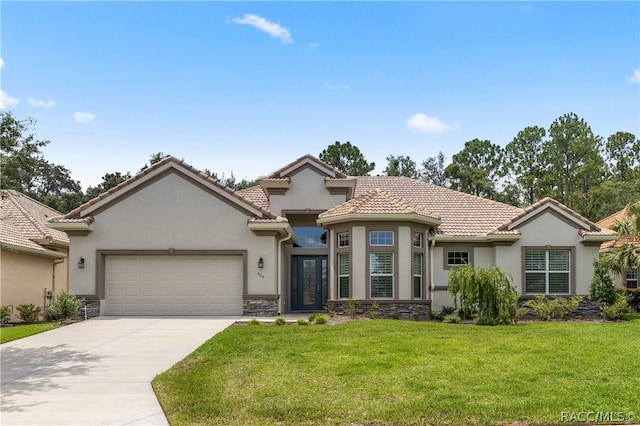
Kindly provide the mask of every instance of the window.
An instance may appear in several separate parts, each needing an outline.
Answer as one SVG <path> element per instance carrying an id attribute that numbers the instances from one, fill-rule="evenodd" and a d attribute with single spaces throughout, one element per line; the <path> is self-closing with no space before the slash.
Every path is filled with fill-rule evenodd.
<path id="1" fill-rule="evenodd" d="M 338 255 L 338 298 L 350 298 L 350 268 L 349 253 L 342 253 Z"/>
<path id="2" fill-rule="evenodd" d="M 448 251 L 447 254 L 447 266 L 461 265 L 470 264 L 470 253 L 467 251 Z"/>
<path id="3" fill-rule="evenodd" d="M 393 288 L 394 260 L 393 253 L 370 253 L 370 288 L 371 298 L 393 298 Z"/>
<path id="4" fill-rule="evenodd" d="M 553 294 L 566 294 L 570 293 L 570 250 L 525 250 L 525 293 Z"/>
<path id="5" fill-rule="evenodd" d="M 338 247 L 348 247 L 350 244 L 350 236 L 349 232 L 340 232 L 342 233 L 338 233 Z"/>
<path id="6" fill-rule="evenodd" d="M 326 230 L 322 228 L 316 227 L 293 227 L 293 231 L 297 241 L 296 247 L 315 248 L 322 248 L 327 247 L 326 236 Z"/>
<path id="7" fill-rule="evenodd" d="M 394 235 L 393 231 L 370 231 L 370 246 L 394 246 Z"/>
<path id="8" fill-rule="evenodd" d="M 420 248 L 424 247 L 423 246 L 423 234 L 418 232 L 414 232 L 413 235 L 413 247 Z"/>
<path id="9" fill-rule="evenodd" d="M 638 270 L 632 270 L 626 273 L 626 287 L 628 288 L 637 289 L 638 287 Z"/>
<path id="10" fill-rule="evenodd" d="M 423 261 L 423 257 L 422 253 L 413 253 L 413 298 L 420 299 L 422 298 L 422 277 Z"/>

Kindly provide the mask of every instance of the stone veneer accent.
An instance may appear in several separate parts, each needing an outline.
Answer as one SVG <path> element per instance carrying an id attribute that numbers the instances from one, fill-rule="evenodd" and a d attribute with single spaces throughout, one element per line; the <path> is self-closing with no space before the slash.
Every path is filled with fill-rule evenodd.
<path id="1" fill-rule="evenodd" d="M 266 299 L 254 298 L 249 299 L 243 299 L 243 315 L 248 316 L 278 316 L 278 300 L 274 298 Z"/>
<path id="2" fill-rule="evenodd" d="M 588 301 L 585 295 L 583 299 L 580 303 L 572 312 L 573 319 L 586 319 L 584 320 L 602 319 L 599 302 Z M 539 319 L 538 315 L 530 308 L 530 312 L 524 315 L 522 319 L 529 320 L 534 320 Z M 532 299 L 532 297 L 526 297 L 519 300 L 520 307 L 522 307 L 527 301 Z M 551 319 L 558 319 L 555 314 Z M 553 296 L 548 298 L 553 300 Z"/>
<path id="3" fill-rule="evenodd" d="M 78 320 L 84 320 L 85 316 L 85 305 L 86 307 L 87 318 L 94 318 L 100 315 L 100 299 L 80 299 L 83 300 L 83 305 L 80 310 L 80 313 L 76 316 L 71 319 Z"/>
<path id="4" fill-rule="evenodd" d="M 399 301 L 387 300 L 356 300 L 352 301 L 346 300 L 334 300 L 327 302 L 328 310 L 337 315 L 350 315 L 350 303 L 355 303 L 355 314 L 359 316 L 366 316 L 379 318 L 417 320 L 426 320 L 430 319 L 431 305 L 431 300 L 403 300 Z"/>

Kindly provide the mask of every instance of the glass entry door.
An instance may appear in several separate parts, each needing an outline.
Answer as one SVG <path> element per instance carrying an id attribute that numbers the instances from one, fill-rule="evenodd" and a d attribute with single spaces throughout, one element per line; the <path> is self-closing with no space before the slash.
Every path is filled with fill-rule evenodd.
<path id="1" fill-rule="evenodd" d="M 292 269 L 291 273 L 292 295 L 292 305 L 291 309 L 295 311 L 315 311 L 322 310 L 326 300 L 327 278 L 327 256 L 321 255 L 298 255 L 292 257 Z"/>

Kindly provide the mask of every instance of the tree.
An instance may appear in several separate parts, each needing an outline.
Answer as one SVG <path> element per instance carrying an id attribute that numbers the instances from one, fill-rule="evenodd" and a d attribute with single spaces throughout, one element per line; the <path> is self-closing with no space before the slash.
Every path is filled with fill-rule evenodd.
<path id="1" fill-rule="evenodd" d="M 165 154 L 162 152 L 158 152 L 150 155 L 149 163 L 144 165 L 143 166 L 139 171 L 138 173 L 139 173 L 145 170 L 151 166 L 161 161 L 165 158 L 170 156 L 169 154 Z"/>
<path id="2" fill-rule="evenodd" d="M 550 140 L 544 147 L 545 181 L 550 187 L 551 196 L 565 205 L 583 215 L 589 216 L 590 210 L 592 190 L 602 182 L 606 172 L 604 161 L 600 153 L 602 142 L 601 138 L 593 134 L 591 129 L 585 121 L 572 112 L 557 118 L 551 125 L 549 130 Z"/>
<path id="3" fill-rule="evenodd" d="M 416 162 L 412 160 L 409 156 L 398 156 L 390 155 L 386 157 L 388 164 L 386 168 L 383 173 L 387 176 L 401 176 L 413 178 L 418 178 L 419 174 Z"/>
<path id="4" fill-rule="evenodd" d="M 429 157 L 422 162 L 421 179 L 426 182 L 436 185 L 446 187 L 448 183 L 445 173 L 445 168 L 444 164 L 446 159 L 441 150 L 436 157 Z"/>
<path id="5" fill-rule="evenodd" d="M 367 176 L 375 167 L 375 163 L 367 161 L 357 146 L 353 145 L 349 142 L 343 143 L 337 141 L 319 154 L 319 159 L 324 162 L 334 167 L 344 173 L 351 176 Z"/>
<path id="6" fill-rule="evenodd" d="M 466 142 L 463 150 L 453 156 L 452 162 L 445 170 L 445 175 L 449 180 L 451 188 L 457 190 L 475 195 L 481 197 L 495 199 L 497 192 L 497 186 L 500 180 L 504 175 L 503 166 L 503 149 L 487 140 L 474 139 Z"/>
<path id="7" fill-rule="evenodd" d="M 625 180 L 629 178 L 632 171 L 640 159 L 640 140 L 636 140 L 636 136 L 631 133 L 619 131 L 608 137 L 605 147 L 607 158 L 612 165 L 612 171 L 613 175 L 621 180 Z"/>
<path id="8" fill-rule="evenodd" d="M 543 174 L 543 167 L 541 163 L 541 156 L 543 148 L 543 139 L 546 135 L 545 129 L 537 126 L 527 127 L 518 134 L 505 148 L 505 162 L 506 172 L 512 176 L 515 182 L 510 190 L 512 199 L 515 196 L 523 201 L 527 205 L 533 204 L 539 197 L 540 180 Z"/>
<path id="9" fill-rule="evenodd" d="M 70 171 L 66 167 L 47 162 L 41 152 L 41 148 L 49 144 L 49 140 L 38 140 L 32 132 L 36 122 L 30 118 L 21 121 L 14 118 L 10 111 L 0 111 L 1 125 L 0 176 L 0 189 L 13 189 L 25 194 L 59 211 L 66 212 L 80 205 L 82 200 L 82 191 L 79 182 L 72 179 Z"/>
<path id="10" fill-rule="evenodd" d="M 85 200 L 87 201 L 96 197 L 132 177 L 130 172 L 122 173 L 117 171 L 112 173 L 106 173 L 102 178 L 103 181 L 96 187 L 88 187 L 85 196 Z"/>
<path id="11" fill-rule="evenodd" d="M 603 255 L 602 258 L 609 271 L 617 275 L 622 276 L 631 270 L 640 270 L 640 246 L 633 245 L 633 241 L 640 240 L 640 201 L 634 205 L 628 206 L 627 216 L 624 220 L 616 223 L 612 228 L 619 234 L 621 239 L 625 241 L 622 245 Z"/>

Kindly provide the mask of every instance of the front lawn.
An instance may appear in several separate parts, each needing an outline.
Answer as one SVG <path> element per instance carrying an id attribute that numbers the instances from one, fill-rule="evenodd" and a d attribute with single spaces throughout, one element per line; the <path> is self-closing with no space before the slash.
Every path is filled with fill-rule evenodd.
<path id="1" fill-rule="evenodd" d="M 0 343 L 3 343 L 19 339 L 43 332 L 50 330 L 56 327 L 56 323 L 48 322 L 47 323 L 43 323 L 20 325 L 0 327 Z"/>
<path id="2" fill-rule="evenodd" d="M 640 413 L 640 317 L 628 322 L 611 323 L 591 322 L 540 322 L 494 327 L 386 320 L 354 321 L 334 326 L 232 326 L 210 340 L 184 360 L 154 380 L 153 386 L 172 425 L 350 425 L 354 424 L 397 425 L 531 423 L 559 423 L 592 413 L 603 413 L 605 423 L 618 423 L 623 418 L 627 422 Z"/>

